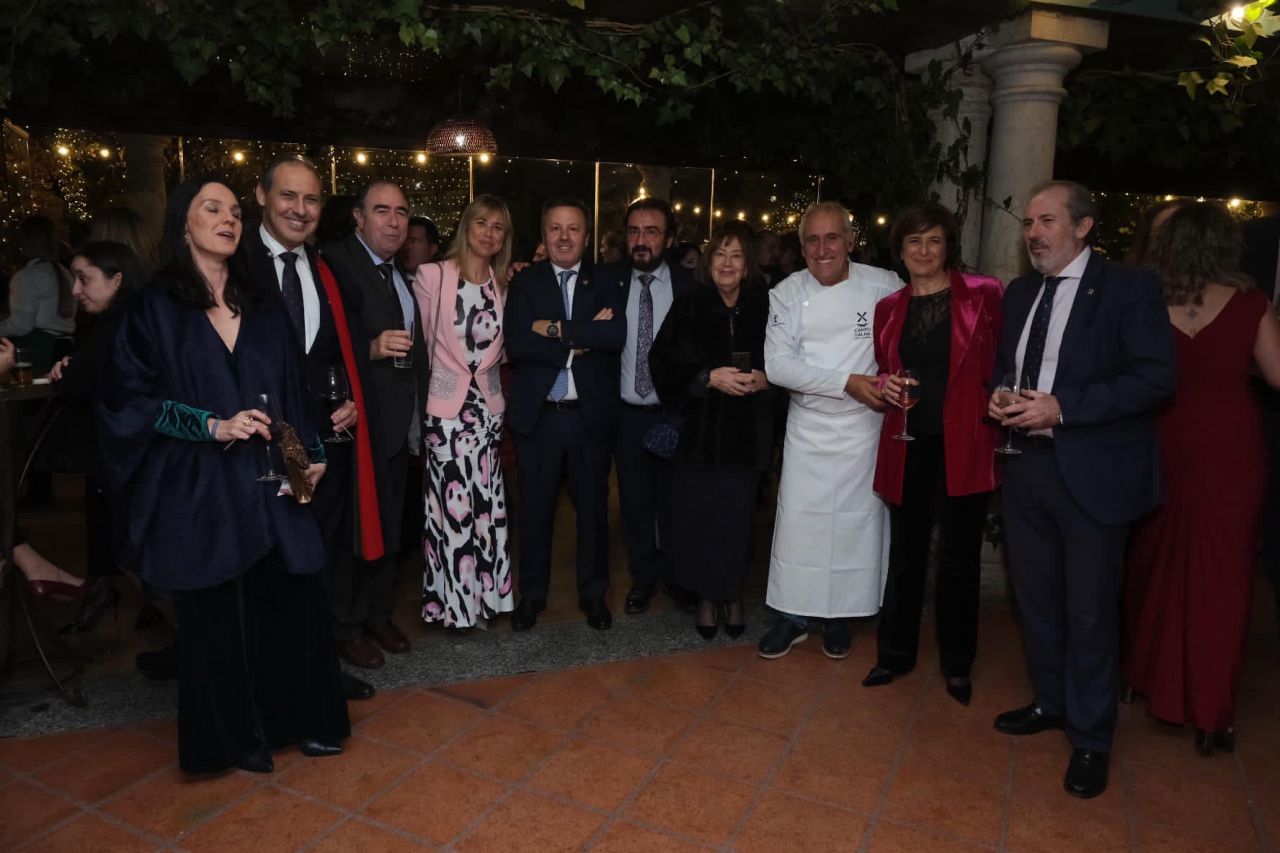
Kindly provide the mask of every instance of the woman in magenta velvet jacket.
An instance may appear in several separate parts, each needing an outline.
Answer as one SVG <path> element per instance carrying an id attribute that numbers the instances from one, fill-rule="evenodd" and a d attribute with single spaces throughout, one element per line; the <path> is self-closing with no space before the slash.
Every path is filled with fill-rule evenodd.
<path id="1" fill-rule="evenodd" d="M 414 289 L 422 319 L 424 339 L 430 358 L 430 381 L 423 422 L 425 527 L 423 539 L 425 560 L 422 617 L 455 628 L 472 628 L 514 608 L 508 534 L 508 515 L 500 449 L 505 402 L 499 377 L 504 345 L 503 327 L 505 287 L 511 256 L 511 217 L 505 204 L 495 197 L 480 195 L 464 211 L 445 261 L 421 265 L 416 275 Z"/>
<path id="2" fill-rule="evenodd" d="M 936 614 L 941 667 L 949 695 L 967 706 L 971 696 L 970 671 L 976 649 L 981 543 L 989 498 L 997 483 L 995 452 L 997 429 L 985 419 L 992 369 L 1001 332 L 1003 290 L 999 280 L 959 273 L 959 228 L 951 212 L 933 202 L 905 211 L 892 229 L 891 240 L 911 283 L 878 303 L 872 325 L 883 394 L 890 408 L 883 422 L 873 488 L 890 504 L 892 537 L 888 575 L 879 624 L 877 663 L 863 682 L 866 687 L 886 684 L 915 667 L 932 530 L 936 521 L 940 527 Z M 912 442 L 894 438 L 904 431 L 904 410 L 895 405 L 905 390 L 902 370 L 914 370 L 920 394 L 909 419 Z"/>

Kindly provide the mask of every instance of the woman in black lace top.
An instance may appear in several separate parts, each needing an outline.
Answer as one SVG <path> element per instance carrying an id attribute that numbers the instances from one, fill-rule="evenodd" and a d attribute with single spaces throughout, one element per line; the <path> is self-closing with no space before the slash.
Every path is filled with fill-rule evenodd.
<path id="1" fill-rule="evenodd" d="M 895 438 L 904 431 L 904 409 L 892 407 L 885 417 L 877 459 L 874 488 L 891 506 L 891 542 L 889 571 L 879 623 L 877 663 L 863 682 L 866 687 L 885 684 L 914 668 L 933 526 L 939 526 L 936 616 L 941 668 L 949 695 L 967 705 L 971 696 L 970 672 L 976 648 L 979 584 L 979 558 L 987 504 L 996 483 L 995 457 L 996 429 L 984 419 L 990 377 L 1001 327 L 1003 290 L 998 280 L 959 273 L 959 228 L 951 212 L 932 202 L 905 211 L 891 231 L 891 244 L 910 280 L 908 285 L 877 304 L 873 325 L 884 399 L 893 404 L 904 392 L 903 370 L 913 370 L 920 396 L 910 415 L 911 442 Z"/>

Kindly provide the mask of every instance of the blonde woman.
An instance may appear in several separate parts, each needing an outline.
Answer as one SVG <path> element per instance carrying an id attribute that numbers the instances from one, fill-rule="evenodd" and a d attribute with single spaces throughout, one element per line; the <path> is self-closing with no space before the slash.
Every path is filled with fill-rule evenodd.
<path id="1" fill-rule="evenodd" d="M 503 296 L 512 253 L 511 218 L 505 202 L 482 194 L 463 211 L 451 249 L 443 261 L 419 266 L 414 287 L 422 317 L 424 341 L 431 356 L 431 376 L 423 426 L 426 462 L 424 547 L 423 620 L 457 628 L 482 627 L 496 615 L 514 609 L 506 498 L 500 455 L 504 402 L 499 370 L 503 352 Z"/>

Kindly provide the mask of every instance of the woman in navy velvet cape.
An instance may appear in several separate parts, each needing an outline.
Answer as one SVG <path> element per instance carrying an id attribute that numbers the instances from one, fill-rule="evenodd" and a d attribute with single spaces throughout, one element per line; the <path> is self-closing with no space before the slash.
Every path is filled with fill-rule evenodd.
<path id="1" fill-rule="evenodd" d="M 233 766 L 265 773 L 272 769 L 271 750 L 296 742 L 310 755 L 333 754 L 350 731 L 322 575 L 324 550 L 313 516 L 290 495 L 277 495 L 279 484 L 258 482 L 266 461 L 262 427 L 252 422 L 258 393 L 268 393 L 319 464 L 324 456 L 306 397 L 301 355 L 282 310 L 259 298 L 235 264 L 234 251 L 241 230 L 238 204 L 224 184 L 205 178 L 186 182 L 171 195 L 166 215 L 163 269 L 129 308 L 117 334 L 98 412 L 106 470 L 123 533 L 121 564 L 135 567 L 148 584 L 173 593 L 179 626 L 179 760 L 185 773 L 215 772 Z M 214 317 L 237 331 L 229 344 L 214 326 Z M 227 281 L 221 292 L 209 283 L 209 269 Z"/>

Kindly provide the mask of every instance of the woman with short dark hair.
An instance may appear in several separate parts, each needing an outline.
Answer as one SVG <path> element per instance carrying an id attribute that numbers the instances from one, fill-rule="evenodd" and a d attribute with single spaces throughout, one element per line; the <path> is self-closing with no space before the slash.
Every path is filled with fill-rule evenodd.
<path id="1" fill-rule="evenodd" d="M 959 225 L 950 211 L 932 202 L 905 210 L 892 227 L 890 246 L 908 276 L 909 284 L 877 303 L 873 328 L 882 392 L 890 406 L 882 427 L 873 488 L 890 504 L 891 540 L 888 575 L 879 622 L 877 663 L 863 681 L 863 686 L 880 686 L 915 668 L 933 524 L 939 527 L 936 615 L 940 662 L 948 694 L 966 706 L 971 698 L 970 672 L 976 651 L 982 533 L 991 493 L 997 484 L 995 465 L 996 430 L 985 419 L 991 374 L 1001 330 L 1003 290 L 998 280 L 961 272 Z M 906 403 L 909 390 L 914 391 L 908 440 L 899 440 L 906 433 Z"/>
<path id="2" fill-rule="evenodd" d="M 1159 509 L 1136 525 L 1130 542 L 1126 569 L 1124 678 L 1130 690 L 1146 697 L 1149 713 L 1162 720 L 1196 727 L 1196 748 L 1204 754 L 1234 748 L 1235 702 L 1246 638 L 1267 473 L 1266 449 L 1258 405 L 1249 382 L 1255 365 L 1269 386 L 1280 389 L 1280 325 L 1267 298 L 1240 270 L 1242 239 L 1238 225 L 1222 205 L 1189 203 L 1174 212 L 1157 234 L 1151 261 L 1161 278 L 1174 334 L 1178 368 L 1176 392 L 1160 413 L 1158 431 L 1164 499 Z"/>
<path id="3" fill-rule="evenodd" d="M 772 462 L 773 409 L 764 367 L 763 347 L 769 308 L 768 296 L 759 279 L 753 231 L 743 223 L 729 222 L 713 232 L 697 271 L 704 285 L 675 299 L 648 356 L 655 387 L 667 407 L 680 415 L 679 435 L 672 460 L 670 542 L 665 545 L 671 564 L 670 582 L 698 594 L 701 602 L 695 630 L 707 640 L 715 636 L 721 612 L 727 635 L 738 637 L 745 627 L 741 590 L 746 575 L 759 478 Z"/>
<path id="4" fill-rule="evenodd" d="M 301 504 L 326 470 L 305 384 L 302 352 L 282 307 L 261 298 L 235 254 L 242 232 L 239 201 L 225 183 L 198 177 L 179 186 L 170 197 L 166 213 L 161 271 L 128 308 L 117 334 L 98 409 L 105 467 L 122 533 L 121 563 L 136 569 L 149 585 L 173 594 L 179 629 L 179 765 L 186 773 L 209 773 L 235 766 L 258 773 L 273 769 L 271 750 L 294 743 L 311 756 L 336 754 L 350 730 L 323 578 L 324 548 L 312 514 Z M 288 481 L 268 481 L 272 444 L 281 446 Z"/>

